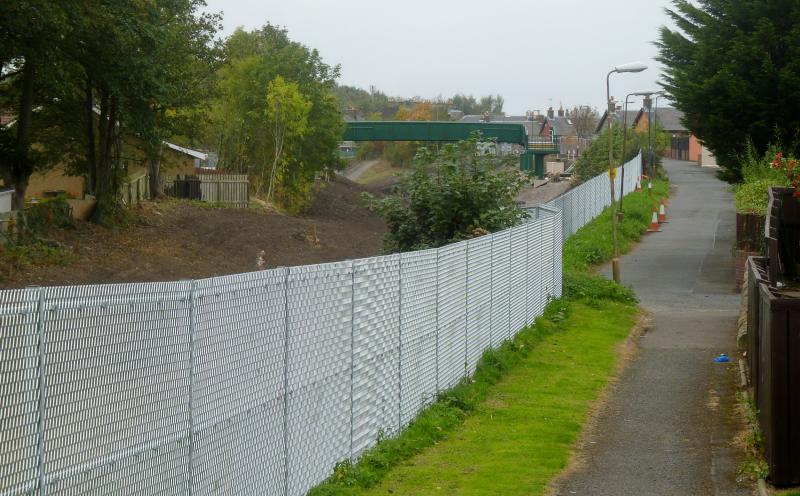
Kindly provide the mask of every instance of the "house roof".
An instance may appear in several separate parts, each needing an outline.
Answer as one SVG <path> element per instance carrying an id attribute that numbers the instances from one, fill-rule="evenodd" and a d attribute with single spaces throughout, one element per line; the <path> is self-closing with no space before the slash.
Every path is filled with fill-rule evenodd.
<path id="1" fill-rule="evenodd" d="M 636 110 L 627 110 L 627 124 L 632 127 L 637 125 L 639 119 L 643 113 L 642 109 Z M 625 111 L 618 110 L 612 114 L 612 123 L 622 123 L 625 117 Z M 595 133 L 600 133 L 606 124 L 605 120 L 606 120 L 607 111 L 602 114 L 595 129 Z"/>
<path id="2" fill-rule="evenodd" d="M 571 136 L 575 135 L 575 128 L 571 118 L 564 116 L 556 116 L 551 118 L 547 117 L 540 127 L 540 133 L 546 122 L 549 123 L 554 133 L 559 136 Z"/>
<path id="3" fill-rule="evenodd" d="M 684 116 L 683 112 L 677 109 L 669 107 L 665 107 L 657 109 L 657 119 L 664 131 L 671 132 L 684 132 L 688 131 L 682 121 Z"/>

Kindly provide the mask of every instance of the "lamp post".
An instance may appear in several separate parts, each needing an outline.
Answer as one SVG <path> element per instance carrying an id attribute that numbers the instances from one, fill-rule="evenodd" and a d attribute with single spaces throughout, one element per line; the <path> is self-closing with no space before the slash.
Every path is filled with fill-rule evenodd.
<path id="1" fill-rule="evenodd" d="M 613 249 L 612 270 L 613 280 L 620 283 L 620 274 L 619 257 L 617 239 L 617 217 L 615 211 L 615 180 L 616 176 L 613 159 L 613 140 L 611 120 L 614 109 L 614 103 L 610 94 L 610 76 L 614 73 L 632 73 L 644 71 L 648 67 L 640 62 L 634 62 L 617 66 L 607 74 L 606 80 L 607 98 L 608 105 L 606 119 L 607 123 L 608 137 L 609 171 L 610 184 L 611 204 L 612 238 Z"/>
<path id="2" fill-rule="evenodd" d="M 657 145 L 657 137 L 658 139 L 657 130 L 657 122 L 658 100 L 660 98 L 666 96 L 665 91 L 658 91 L 653 94 L 655 97 L 655 106 L 653 114 L 653 117 L 656 124 L 654 134 L 653 132 L 654 138 L 654 144 Z M 653 174 L 655 175 L 655 170 L 653 170 Z M 654 168 L 654 161 L 653 166 Z"/>
<path id="3" fill-rule="evenodd" d="M 628 100 L 630 96 L 644 96 L 646 97 L 656 93 L 656 90 L 640 90 L 626 95 L 623 122 L 624 130 L 623 137 L 622 160 L 625 160 L 627 152 L 627 135 L 628 129 L 627 124 Z M 619 220 L 621 221 L 623 217 L 624 182 L 625 170 L 623 166 L 620 188 L 619 213 Z"/>

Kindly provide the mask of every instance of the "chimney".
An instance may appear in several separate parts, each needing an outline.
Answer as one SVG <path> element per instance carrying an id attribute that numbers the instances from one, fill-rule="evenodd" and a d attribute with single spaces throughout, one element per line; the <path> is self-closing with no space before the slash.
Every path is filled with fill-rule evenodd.
<path id="1" fill-rule="evenodd" d="M 558 112 L 558 116 L 560 117 L 564 117 L 565 115 L 565 111 L 563 107 L 564 106 L 560 106 Z"/>
<path id="2" fill-rule="evenodd" d="M 548 108 L 547 113 L 547 117 L 551 119 L 554 117 L 554 110 L 552 106 Z"/>

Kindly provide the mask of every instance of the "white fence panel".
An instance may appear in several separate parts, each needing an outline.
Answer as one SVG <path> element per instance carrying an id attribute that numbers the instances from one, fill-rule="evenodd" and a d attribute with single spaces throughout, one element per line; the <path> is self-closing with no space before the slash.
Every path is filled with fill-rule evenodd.
<path id="1" fill-rule="evenodd" d="M 351 381 L 353 285 L 352 263 L 347 262 L 296 267 L 289 269 L 288 294 L 288 409 L 287 438 L 288 494 L 295 495 L 303 494 L 329 474 L 338 461 L 349 458 L 351 454 Z"/>
<path id="2" fill-rule="evenodd" d="M 510 295 L 511 243 L 511 230 L 507 229 L 492 235 L 492 254 L 491 309 L 491 345 L 496 348 L 504 341 L 510 338 L 511 332 L 509 322 Z"/>
<path id="3" fill-rule="evenodd" d="M 39 419 L 40 404 L 38 364 L 40 353 L 39 329 L 40 316 L 43 312 L 43 291 L 38 288 L 0 291 L 0 369 L 0 401 L 3 405 L 0 416 L 0 460 L 3 460 L 0 475 L 0 493 L 19 487 L 34 488 L 38 482 L 39 444 Z"/>
<path id="4" fill-rule="evenodd" d="M 437 359 L 438 353 L 437 330 L 437 295 L 438 291 L 437 270 L 437 249 L 416 252 L 404 253 L 401 262 L 401 359 L 400 382 L 401 408 L 401 426 L 407 425 L 423 407 L 433 402 L 437 393 Z"/>
<path id="5" fill-rule="evenodd" d="M 465 375 L 466 345 L 466 275 L 467 243 L 463 242 L 439 248 L 438 285 L 438 309 L 439 315 L 438 324 L 439 348 L 438 373 L 440 390 L 447 389 L 458 383 Z"/>
<path id="6" fill-rule="evenodd" d="M 527 313 L 526 304 L 527 296 L 526 292 L 527 284 L 527 275 L 526 262 L 528 254 L 528 246 L 527 225 L 523 225 L 511 229 L 511 263 L 512 269 L 510 275 L 509 303 L 510 307 L 509 317 L 510 321 L 510 331 L 512 336 L 526 325 Z"/>
<path id="7" fill-rule="evenodd" d="M 376 442 L 380 435 L 390 435 L 398 432 L 400 421 L 400 297 L 400 254 L 384 257 L 376 257 L 356 261 L 353 266 L 354 275 L 353 338 L 353 444 L 353 457 L 357 456 Z"/>
<path id="8" fill-rule="evenodd" d="M 286 269 L 276 269 L 197 281 L 194 294 L 195 310 L 194 322 L 192 399 L 194 431 L 194 459 L 193 494 L 215 494 L 220 493 L 251 494 L 260 490 L 272 494 L 281 494 L 284 489 L 285 466 L 284 451 L 285 386 L 286 306 L 285 298 Z M 247 470 L 242 458 L 260 466 L 259 470 Z"/>
<path id="9" fill-rule="evenodd" d="M 469 254 L 467 276 L 467 315 L 466 319 L 467 353 L 466 367 L 468 376 L 472 374 L 484 351 L 491 347 L 491 306 L 492 302 L 491 287 L 492 236 L 483 236 L 467 242 L 469 246 L 468 250 Z"/>
<path id="10" fill-rule="evenodd" d="M 43 434 L 43 469 L 47 493 L 120 493 L 138 490 L 151 493 L 188 491 L 190 472 L 190 410 L 189 325 L 191 317 L 191 282 L 125 284 L 45 288 L 44 293 L 43 337 L 44 403 Z"/>

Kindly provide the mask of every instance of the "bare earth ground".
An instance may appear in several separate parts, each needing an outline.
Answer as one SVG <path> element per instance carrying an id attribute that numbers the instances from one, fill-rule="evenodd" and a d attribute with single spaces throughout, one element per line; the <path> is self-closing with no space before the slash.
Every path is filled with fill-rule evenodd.
<path id="1" fill-rule="evenodd" d="M 297 216 L 252 209 L 218 209 L 180 201 L 149 203 L 142 209 L 144 224 L 121 230 L 111 230 L 80 221 L 76 229 L 59 230 L 51 236 L 73 250 L 78 260 L 65 267 L 35 267 L 19 272 L 0 282 L 0 287 L 6 288 L 33 285 L 64 285 L 125 282 L 160 281 L 210 277 L 256 270 L 256 262 L 259 252 L 265 250 L 267 267 L 300 265 L 366 257 L 379 253 L 386 227 L 382 220 L 363 206 L 360 199 L 363 188 L 341 177 L 320 186 L 313 206 L 309 211 Z M 309 241 L 315 232 L 319 246 Z"/>

